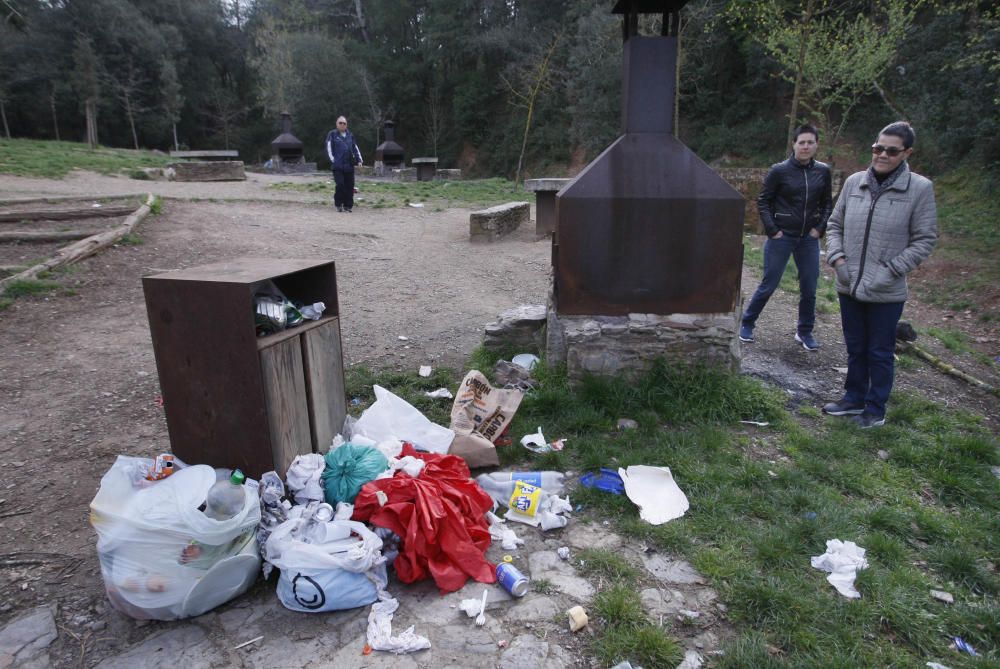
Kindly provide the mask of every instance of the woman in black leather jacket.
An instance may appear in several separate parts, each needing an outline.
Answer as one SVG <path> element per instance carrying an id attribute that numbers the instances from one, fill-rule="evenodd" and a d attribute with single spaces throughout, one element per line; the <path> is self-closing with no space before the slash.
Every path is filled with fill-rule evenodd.
<path id="1" fill-rule="evenodd" d="M 793 257 L 798 271 L 800 293 L 798 319 L 795 341 L 811 352 L 819 349 L 819 344 L 812 335 L 815 318 L 815 297 L 819 271 L 819 239 L 824 233 L 832 208 L 832 180 L 829 166 L 814 159 L 818 146 L 818 132 L 812 125 L 801 125 L 795 131 L 791 155 L 787 160 L 772 166 L 767 175 L 758 198 L 759 215 L 768 239 L 764 247 L 764 277 L 743 313 L 739 337 L 744 342 L 754 342 L 753 330 L 760 313 L 779 284 L 789 258 Z"/>

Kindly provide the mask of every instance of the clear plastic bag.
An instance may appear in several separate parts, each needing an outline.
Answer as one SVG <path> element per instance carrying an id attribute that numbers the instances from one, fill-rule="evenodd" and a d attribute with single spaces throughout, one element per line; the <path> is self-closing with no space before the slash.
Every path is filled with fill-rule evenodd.
<path id="1" fill-rule="evenodd" d="M 209 488 L 216 482 L 216 473 L 210 466 L 198 465 L 179 470 L 169 477 L 144 488 L 134 482 L 134 471 L 152 465 L 152 460 L 120 456 L 101 480 L 101 486 L 91 505 L 90 521 L 98 535 L 97 549 L 106 591 L 113 606 L 124 613 L 138 619 L 170 620 L 199 615 L 244 592 L 255 580 L 260 564 L 254 533 L 261 518 L 256 487 L 248 484 L 245 506 L 234 518 L 222 521 L 212 519 L 199 510 Z"/>

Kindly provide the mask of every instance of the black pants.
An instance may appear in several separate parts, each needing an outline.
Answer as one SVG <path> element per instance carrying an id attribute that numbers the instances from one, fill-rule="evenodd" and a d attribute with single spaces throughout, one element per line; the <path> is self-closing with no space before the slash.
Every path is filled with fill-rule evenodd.
<path id="1" fill-rule="evenodd" d="M 334 202 L 337 207 L 343 207 L 349 210 L 353 208 L 353 196 L 355 180 L 355 176 L 354 172 L 346 172 L 339 170 L 334 170 L 333 173 L 336 186 L 335 189 Z"/>

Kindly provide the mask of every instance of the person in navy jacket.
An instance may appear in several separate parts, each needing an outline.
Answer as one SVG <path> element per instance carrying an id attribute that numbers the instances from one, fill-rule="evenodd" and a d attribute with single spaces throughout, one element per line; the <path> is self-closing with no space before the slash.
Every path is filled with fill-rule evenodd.
<path id="1" fill-rule="evenodd" d="M 354 173 L 355 165 L 363 165 L 363 158 L 352 134 L 347 127 L 347 120 L 343 115 L 337 118 L 337 127 L 329 132 L 326 138 L 326 150 L 331 163 L 335 184 L 334 202 L 338 212 L 353 212 L 353 198 L 355 179 Z"/>

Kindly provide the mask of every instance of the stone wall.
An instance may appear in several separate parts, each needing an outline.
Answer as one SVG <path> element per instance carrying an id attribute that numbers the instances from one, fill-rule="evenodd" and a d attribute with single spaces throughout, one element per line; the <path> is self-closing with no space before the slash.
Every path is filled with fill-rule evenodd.
<path id="1" fill-rule="evenodd" d="M 529 221 L 530 211 L 530 206 L 528 202 L 510 202 L 470 213 L 470 240 L 476 242 L 484 241 L 488 242 L 495 241 L 513 232 L 523 223 Z"/>
<path id="2" fill-rule="evenodd" d="M 740 351 L 737 335 L 739 312 L 714 314 L 631 314 L 627 316 L 559 316 L 550 308 L 548 315 L 546 342 L 548 365 L 565 363 L 570 379 L 579 380 L 586 373 L 601 375 L 632 375 L 648 370 L 657 358 L 664 358 L 672 364 L 691 366 L 701 364 L 738 371 L 740 364 Z"/>

